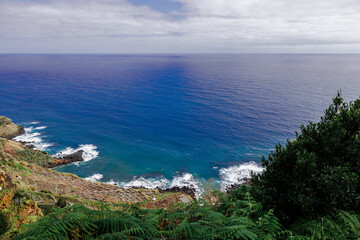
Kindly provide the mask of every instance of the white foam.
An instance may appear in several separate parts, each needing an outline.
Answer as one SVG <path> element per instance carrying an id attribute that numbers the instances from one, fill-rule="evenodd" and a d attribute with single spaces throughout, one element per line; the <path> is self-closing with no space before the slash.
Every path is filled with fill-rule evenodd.
<path id="1" fill-rule="evenodd" d="M 202 186 L 202 185 L 192 174 L 188 173 L 184 173 L 183 175 L 174 177 L 170 185 L 170 188 L 175 187 L 187 187 L 191 188 L 195 190 L 195 194 L 197 198 L 204 192 Z"/>
<path id="2" fill-rule="evenodd" d="M 176 176 L 171 180 L 171 181 L 165 178 L 146 178 L 142 177 L 136 178 L 129 182 L 120 182 L 119 185 L 125 188 L 137 187 L 141 188 L 154 189 L 156 188 L 165 189 L 176 187 L 187 187 L 193 189 L 194 189 L 196 197 L 200 197 L 203 192 L 202 184 L 191 174 L 189 173 L 183 173 L 182 175 Z"/>
<path id="3" fill-rule="evenodd" d="M 226 168 L 221 168 L 219 171 L 220 179 L 221 177 L 220 186 L 222 191 L 226 191 L 227 189 L 233 185 L 238 184 L 242 184 L 246 182 L 247 180 L 251 178 L 251 173 L 259 173 L 263 171 L 263 168 L 258 164 L 254 162 L 247 162 L 249 163 L 244 163 Z"/>
<path id="4" fill-rule="evenodd" d="M 40 127 L 35 127 L 34 130 L 42 130 L 47 128 L 47 126 L 38 126 Z"/>
<path id="5" fill-rule="evenodd" d="M 105 183 L 112 185 L 117 185 L 119 184 L 112 179 L 107 182 Z"/>
<path id="6" fill-rule="evenodd" d="M 129 182 L 121 182 L 120 185 L 125 188 L 137 187 L 142 188 L 153 189 L 157 188 L 164 189 L 168 186 L 170 182 L 167 179 L 163 178 L 159 179 L 151 178 L 138 177 L 140 178 L 136 178 Z"/>
<path id="7" fill-rule="evenodd" d="M 57 158 L 61 158 L 65 156 L 76 152 L 81 150 L 83 151 L 82 156 L 84 160 L 85 161 L 89 161 L 98 157 L 99 153 L 96 149 L 98 148 L 94 145 L 90 144 L 82 144 L 78 146 L 80 147 L 73 149 L 75 148 L 68 147 L 65 149 L 59 152 L 54 155 L 53 156 Z"/>
<path id="8" fill-rule="evenodd" d="M 23 142 L 27 145 L 29 146 L 30 145 L 34 146 L 34 149 L 43 151 L 46 150 L 48 149 L 46 148 L 53 146 L 53 144 L 51 143 L 44 142 L 43 138 L 41 133 L 36 131 L 40 131 L 46 128 L 46 126 L 40 126 L 35 128 L 31 126 L 30 127 L 24 128 L 25 132 L 25 134 L 16 137 L 12 140 Z"/>
<path id="9" fill-rule="evenodd" d="M 41 123 L 38 121 L 32 121 L 34 122 L 29 123 L 33 125 Z"/>
<path id="10" fill-rule="evenodd" d="M 84 179 L 92 182 L 96 182 L 100 181 L 103 177 L 103 175 L 98 173 L 96 173 L 89 177 L 87 177 Z"/>
<path id="11" fill-rule="evenodd" d="M 178 188 L 187 187 L 194 190 L 197 199 L 204 193 L 203 186 L 203 182 L 196 178 L 190 173 L 183 173 L 183 174 L 176 176 L 171 180 L 164 178 L 154 178 L 136 177 L 132 180 L 128 182 L 117 182 L 112 179 L 106 183 L 116 185 L 126 188 L 138 187 L 139 188 L 154 189 L 158 188 L 163 190 L 175 187 L 180 187 Z M 264 170 L 260 165 L 254 162 L 249 162 L 227 167 L 229 168 L 221 168 L 219 171 L 220 181 L 216 181 L 219 183 L 221 191 L 225 191 L 230 187 L 237 184 L 244 184 L 251 177 L 251 173 L 260 173 Z M 85 179 L 90 180 L 94 180 L 98 181 L 102 179 L 103 175 L 101 174 L 95 174 Z"/>

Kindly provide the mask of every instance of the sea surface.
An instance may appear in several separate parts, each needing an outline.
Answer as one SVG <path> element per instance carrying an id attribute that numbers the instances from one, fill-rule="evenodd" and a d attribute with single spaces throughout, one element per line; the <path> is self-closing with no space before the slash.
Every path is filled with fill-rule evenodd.
<path id="1" fill-rule="evenodd" d="M 210 178 L 222 188 L 242 181 L 251 170 L 260 171 L 261 156 L 269 153 L 278 142 L 283 143 L 293 138 L 300 124 L 318 120 L 340 88 L 346 100 L 354 100 L 360 96 L 360 55 L 260 55 L 187 55 L 0 55 L 0 115 L 4 115 L 25 126 L 28 133 L 16 139 L 29 141 L 38 149 L 45 150 L 58 157 L 82 149 L 86 161 L 62 167 L 56 170 L 76 174 L 89 180 L 115 183 L 124 186 L 135 186 L 160 187 L 191 184 L 199 188 Z"/>

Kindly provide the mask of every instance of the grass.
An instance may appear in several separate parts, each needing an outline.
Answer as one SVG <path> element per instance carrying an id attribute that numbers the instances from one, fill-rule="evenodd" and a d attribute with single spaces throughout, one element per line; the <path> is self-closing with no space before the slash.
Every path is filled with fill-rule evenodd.
<path id="1" fill-rule="evenodd" d="M 3 116 L 0 116 L 0 126 L 5 125 L 13 123 L 12 122 L 10 119 Z"/>

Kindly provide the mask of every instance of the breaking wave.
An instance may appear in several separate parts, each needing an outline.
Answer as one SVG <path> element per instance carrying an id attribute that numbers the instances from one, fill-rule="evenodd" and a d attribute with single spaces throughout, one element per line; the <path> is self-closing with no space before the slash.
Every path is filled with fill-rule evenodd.
<path id="1" fill-rule="evenodd" d="M 167 189 L 171 189 L 175 187 L 181 188 L 186 187 L 193 190 L 197 199 L 204 193 L 204 184 L 206 184 L 205 180 L 201 180 L 196 178 L 190 173 L 183 173 L 183 174 L 176 176 L 171 180 L 164 178 L 158 178 L 134 177 L 132 181 L 126 182 L 118 182 L 112 179 L 106 182 L 107 184 L 116 185 L 127 189 L 135 187 L 135 188 L 158 189 L 166 190 Z M 225 168 L 221 168 L 219 171 L 219 175 L 220 179 L 215 181 L 223 192 L 227 191 L 229 188 L 246 183 L 251 177 L 251 173 L 260 173 L 264 170 L 258 163 L 252 162 L 247 162 Z M 84 179 L 94 182 L 100 181 L 104 178 L 103 174 L 96 173 L 89 177 Z"/>
<path id="2" fill-rule="evenodd" d="M 103 177 L 103 175 L 98 173 L 96 173 L 89 177 L 87 177 L 84 179 L 92 182 L 95 182 L 100 181 Z"/>
<path id="3" fill-rule="evenodd" d="M 171 180 L 164 178 L 156 178 L 134 177 L 134 179 L 128 182 L 117 182 L 112 179 L 106 183 L 116 185 L 126 188 L 130 188 L 134 187 L 152 189 L 170 189 L 174 187 L 187 187 L 194 190 L 196 198 L 199 198 L 204 192 L 204 186 L 205 180 L 201 180 L 196 178 L 190 173 L 183 173 L 182 175 L 176 176 Z M 251 173 L 260 173 L 264 170 L 260 165 L 254 162 L 249 162 L 247 163 L 243 163 L 225 168 L 221 168 L 219 171 L 219 175 L 220 179 L 215 181 L 219 186 L 221 191 L 226 191 L 230 188 L 234 186 L 243 184 L 247 182 L 251 177 Z"/>
<path id="4" fill-rule="evenodd" d="M 49 150 L 48 148 L 55 145 L 44 140 L 43 130 L 47 128 L 47 126 L 39 126 L 40 122 L 36 121 L 30 122 L 30 126 L 24 128 L 25 133 L 12 139 L 15 141 L 21 142 L 26 145 L 32 147 L 37 150 L 45 151 Z M 57 153 L 52 156 L 59 158 L 76 152 L 80 150 L 83 150 L 82 156 L 84 161 L 88 161 L 98 157 L 99 153 L 96 146 L 91 144 L 82 144 L 75 148 L 68 147 Z"/>
<path id="5" fill-rule="evenodd" d="M 54 157 L 59 158 L 63 157 L 70 154 L 77 152 L 81 150 L 83 151 L 82 156 L 84 160 L 85 161 L 89 161 L 98 157 L 99 153 L 100 152 L 96 150 L 97 148 L 98 147 L 92 144 L 82 144 L 77 147 L 79 148 L 74 148 L 68 147 L 65 149 L 53 155 Z"/>
<path id="6" fill-rule="evenodd" d="M 52 143 L 44 142 L 43 136 L 41 130 L 43 130 L 48 127 L 46 126 L 41 126 L 37 127 L 29 126 L 31 127 L 24 128 L 25 132 L 24 134 L 16 137 L 13 140 L 20 142 L 23 142 L 25 145 L 34 147 L 34 149 L 44 151 L 48 149 L 50 147 L 54 145 Z"/>
<path id="7" fill-rule="evenodd" d="M 116 182 L 113 180 L 108 181 L 107 183 L 120 186 L 126 188 L 130 188 L 134 187 L 152 189 L 170 189 L 176 187 L 183 188 L 181 187 L 186 187 L 194 190 L 195 196 L 198 198 L 204 192 L 202 186 L 201 182 L 197 179 L 190 173 L 183 173 L 183 174 L 176 176 L 171 180 L 164 178 L 154 178 L 136 177 L 129 182 Z"/>
<path id="8" fill-rule="evenodd" d="M 238 185 L 246 183 L 251 177 L 251 173 L 260 173 L 264 170 L 263 169 L 260 165 L 254 162 L 247 162 L 249 163 L 244 163 L 226 168 L 222 168 L 219 170 L 220 182 L 220 187 L 222 191 L 226 191 L 229 188 L 235 185 Z"/>

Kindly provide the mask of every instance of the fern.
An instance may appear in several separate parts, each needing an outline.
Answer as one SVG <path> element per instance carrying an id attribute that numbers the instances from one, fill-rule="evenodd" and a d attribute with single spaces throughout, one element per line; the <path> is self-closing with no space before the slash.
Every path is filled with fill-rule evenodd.
<path id="1" fill-rule="evenodd" d="M 272 210 L 263 213 L 261 205 L 255 202 L 249 192 L 247 186 L 234 191 L 230 194 L 220 196 L 222 202 L 216 206 L 212 206 L 206 203 L 181 204 L 172 206 L 168 209 L 143 209 L 139 204 L 121 205 L 123 211 L 113 211 L 105 207 L 101 210 L 92 210 L 80 205 L 55 210 L 28 227 L 25 233 L 15 238 L 31 240 L 44 239 L 56 240 L 77 239 L 90 240 L 101 239 L 119 240 L 126 239 L 152 239 L 175 239 L 212 240 L 233 239 L 254 240 L 258 239 L 271 240 L 288 240 L 345 239 L 360 239 L 360 221 L 357 215 L 342 211 L 331 217 L 324 217 L 314 220 L 300 220 L 289 229 L 284 229 Z"/>

